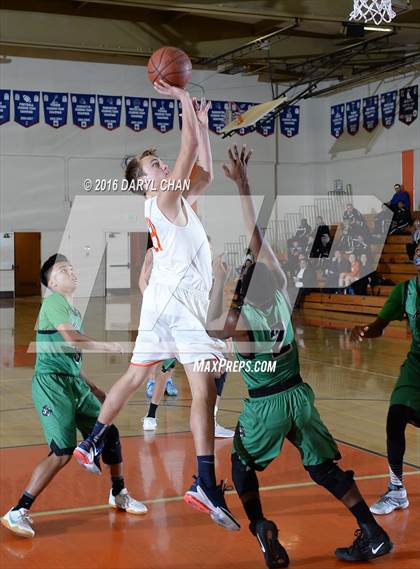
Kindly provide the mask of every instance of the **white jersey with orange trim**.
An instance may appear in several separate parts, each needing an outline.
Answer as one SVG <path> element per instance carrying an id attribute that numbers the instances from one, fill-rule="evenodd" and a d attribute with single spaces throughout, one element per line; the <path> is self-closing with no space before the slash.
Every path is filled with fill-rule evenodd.
<path id="1" fill-rule="evenodd" d="M 157 283 L 185 289 L 191 289 L 209 294 L 212 284 L 212 271 L 210 247 L 206 233 L 201 222 L 189 203 L 181 196 L 182 206 L 187 218 L 186 226 L 178 226 L 171 222 L 158 207 L 157 197 L 146 199 L 145 206 L 145 216 L 149 229 L 154 251 L 153 258 L 153 267 L 150 277 L 149 284 Z"/>
<path id="2" fill-rule="evenodd" d="M 210 337 L 206 330 L 206 320 L 209 303 L 209 294 L 212 284 L 212 273 L 210 248 L 206 233 L 198 217 L 186 200 L 181 197 L 187 220 L 186 226 L 178 226 L 169 221 L 159 208 L 156 197 L 147 199 L 145 206 L 145 214 L 153 245 L 153 265 L 148 285 L 144 292 L 140 318 L 139 330 L 130 365 L 139 366 L 150 366 L 159 361 L 176 357 L 181 364 L 187 364 L 200 360 L 223 359 L 222 351 L 225 346 L 224 342 Z"/>

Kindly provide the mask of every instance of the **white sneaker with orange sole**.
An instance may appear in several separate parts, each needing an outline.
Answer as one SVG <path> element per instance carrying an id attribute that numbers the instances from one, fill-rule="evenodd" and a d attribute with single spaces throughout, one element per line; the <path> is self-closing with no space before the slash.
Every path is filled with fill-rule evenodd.
<path id="1" fill-rule="evenodd" d="M 34 537 L 35 533 L 31 525 L 33 522 L 29 514 L 29 510 L 22 508 L 18 510 L 10 509 L 1 519 L 2 525 L 9 529 L 9 530 L 22 537 L 30 538 Z"/>
<path id="2" fill-rule="evenodd" d="M 110 491 L 109 500 L 109 505 L 114 508 L 118 509 L 123 510 L 128 513 L 136 515 L 143 515 L 147 513 L 148 509 L 145 504 L 141 502 L 136 500 L 130 496 L 126 488 L 123 488 L 119 494 L 115 496 L 112 494 L 112 490 Z"/>

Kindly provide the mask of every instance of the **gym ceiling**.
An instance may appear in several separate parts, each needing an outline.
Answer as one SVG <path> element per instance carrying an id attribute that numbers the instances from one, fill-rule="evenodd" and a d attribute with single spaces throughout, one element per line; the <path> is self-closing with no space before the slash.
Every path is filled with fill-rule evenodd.
<path id="1" fill-rule="evenodd" d="M 302 85 L 310 78 L 315 80 L 314 95 L 322 95 L 330 91 L 413 70 L 420 71 L 420 0 L 392 2 L 398 14 L 392 25 L 385 25 L 392 31 L 367 31 L 360 25 L 347 26 L 348 16 L 352 8 L 352 0 L 260 0 L 179 2 L 167 0 L 0 0 L 0 63 L 7 64 L 14 56 L 33 57 L 128 64 L 145 64 L 150 54 L 161 45 L 175 45 L 185 50 L 191 57 L 194 67 L 232 74 L 255 75 L 261 81 Z M 334 80 L 326 84 L 319 88 L 318 81 Z"/>

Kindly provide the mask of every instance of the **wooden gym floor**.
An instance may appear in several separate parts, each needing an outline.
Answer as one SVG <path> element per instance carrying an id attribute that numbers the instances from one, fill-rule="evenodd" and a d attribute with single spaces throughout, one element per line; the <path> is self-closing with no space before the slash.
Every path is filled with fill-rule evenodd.
<path id="1" fill-rule="evenodd" d="M 33 508 L 35 539 L 26 541 L 0 527 L 0 566 L 5 568 L 80 569 L 89 568 L 132 569 L 169 569 L 217 568 L 252 569 L 265 566 L 257 542 L 248 531 L 246 518 L 234 493 L 228 496 L 229 503 L 243 525 L 240 533 L 230 533 L 214 525 L 208 517 L 187 507 L 182 501 L 182 494 L 189 485 L 195 467 L 192 440 L 188 428 L 190 395 L 182 369 L 178 365 L 173 376 L 180 392 L 177 398 L 166 398 L 158 411 L 159 425 L 157 434 L 145 437 L 140 428 L 140 420 L 147 410 L 148 402 L 143 389 L 136 394 L 116 421 L 122 435 L 127 487 L 134 496 L 147 502 L 150 510 L 146 516 L 137 517 L 111 511 L 106 506 L 109 487 L 108 476 L 94 477 L 72 462 L 57 477 L 36 502 Z M 306 325 L 304 315 L 296 313 L 295 328 L 300 350 L 303 378 L 314 387 L 321 416 L 340 443 L 343 467 L 355 470 L 362 492 L 370 504 L 386 489 L 387 467 L 385 457 L 385 423 L 389 396 L 409 344 L 408 338 L 383 337 L 357 348 L 349 343 L 348 330 L 354 323 L 344 321 L 331 327 Z M 0 514 L 8 510 L 22 493 L 34 465 L 48 453 L 31 399 L 30 387 L 33 355 L 26 352 L 39 308 L 38 299 L 21 299 L 14 306 L 4 302 L 0 315 L 8 314 L 1 331 L 0 472 Z M 313 485 L 300 464 L 297 451 L 286 442 L 282 455 L 260 478 L 266 515 L 279 525 L 282 541 L 289 551 L 293 567 L 322 569 L 350 566 L 335 560 L 334 547 L 351 544 L 355 527 L 352 517 L 325 491 Z M 382 518 L 384 526 L 396 545 L 392 554 L 375 562 L 375 567 L 410 569 L 419 566 L 418 539 L 420 527 L 420 438 L 418 429 L 407 427 L 406 475 L 411 508 Z M 106 390 L 126 367 L 130 356 L 90 355 L 85 356 L 85 371 Z M 239 374 L 229 374 L 218 419 L 225 426 L 234 427 L 245 391 Z M 104 300 L 96 299 L 90 303 L 86 319 L 87 334 L 104 338 Z M 230 478 L 230 439 L 216 442 L 218 477 Z M 108 332 L 106 337 L 120 341 L 132 340 L 129 332 Z M 130 300 L 116 299 L 117 308 Z"/>

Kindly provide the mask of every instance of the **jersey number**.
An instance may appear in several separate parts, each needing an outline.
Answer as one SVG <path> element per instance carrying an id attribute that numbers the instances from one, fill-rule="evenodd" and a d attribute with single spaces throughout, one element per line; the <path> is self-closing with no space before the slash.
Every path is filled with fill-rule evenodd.
<path id="1" fill-rule="evenodd" d="M 274 329 L 273 327 L 270 331 L 270 339 L 275 342 L 275 343 L 272 348 L 272 353 L 274 354 L 278 354 L 281 350 L 285 333 L 284 329 L 280 329 L 279 327 L 282 326 L 282 323 L 276 323 Z"/>
<path id="2" fill-rule="evenodd" d="M 153 247 L 156 252 L 162 251 L 162 247 L 158 236 L 157 231 L 154 225 L 149 218 L 145 218 L 148 225 L 151 239 L 152 241 Z"/>

